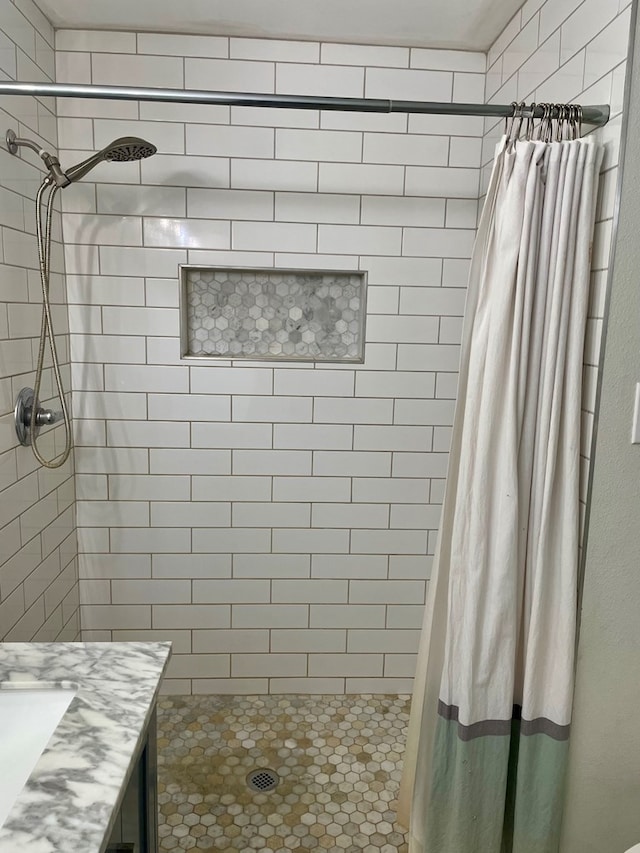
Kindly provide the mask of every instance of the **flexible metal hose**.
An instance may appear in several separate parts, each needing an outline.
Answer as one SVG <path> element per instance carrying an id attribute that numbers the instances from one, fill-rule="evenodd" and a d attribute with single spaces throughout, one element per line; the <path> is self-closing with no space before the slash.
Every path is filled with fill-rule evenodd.
<path id="1" fill-rule="evenodd" d="M 69 457 L 72 445 L 72 436 L 70 418 L 65 398 L 54 334 L 49 295 L 49 291 L 53 205 L 58 186 L 47 176 L 38 190 L 36 198 L 36 217 L 39 264 L 43 303 L 39 347 L 34 385 L 34 403 L 32 415 L 34 422 L 39 399 L 47 337 L 48 338 L 52 360 L 52 367 L 58 396 L 60 400 L 64 423 L 65 445 L 61 454 L 50 460 L 44 459 L 37 446 L 37 430 L 32 422 L 32 450 L 38 462 L 45 467 L 52 469 L 61 467 Z M 48 186 L 52 187 L 47 199 L 44 229 L 42 218 L 42 198 Z"/>

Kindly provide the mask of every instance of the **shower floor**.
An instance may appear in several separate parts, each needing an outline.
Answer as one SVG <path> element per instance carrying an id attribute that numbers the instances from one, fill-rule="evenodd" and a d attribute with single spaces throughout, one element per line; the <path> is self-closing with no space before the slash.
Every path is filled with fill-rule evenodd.
<path id="1" fill-rule="evenodd" d="M 399 789 L 404 742 L 409 713 L 409 697 L 385 695 L 319 696 L 279 695 L 273 696 L 179 696 L 160 699 L 158 712 L 159 850 L 261 851 L 267 853 L 322 850 L 331 853 L 407 853 L 406 837 L 395 823 L 395 801 Z M 247 785 L 247 774 L 262 767 L 275 771 L 280 779 L 274 792 L 255 792 Z"/>

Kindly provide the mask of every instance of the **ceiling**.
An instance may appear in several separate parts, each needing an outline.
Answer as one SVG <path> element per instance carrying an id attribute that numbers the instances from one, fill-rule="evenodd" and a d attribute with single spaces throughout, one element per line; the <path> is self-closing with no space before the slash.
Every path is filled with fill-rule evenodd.
<path id="1" fill-rule="evenodd" d="M 37 0 L 38 5 L 57 28 L 138 30 L 183 33 L 329 41 L 348 43 L 397 45 L 475 50 L 486 51 L 524 0 L 132 0 Z"/>

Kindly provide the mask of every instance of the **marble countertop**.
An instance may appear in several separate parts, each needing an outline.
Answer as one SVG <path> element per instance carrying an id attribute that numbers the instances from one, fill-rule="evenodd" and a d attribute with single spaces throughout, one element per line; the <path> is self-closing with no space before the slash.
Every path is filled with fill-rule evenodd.
<path id="1" fill-rule="evenodd" d="M 0 853 L 100 853 L 108 841 L 126 783 L 134 767 L 156 700 L 160 683 L 170 657 L 170 643 L 132 643 L 0 643 L 0 689 L 18 686 L 20 682 L 74 682 L 79 688 L 0 831 Z"/>

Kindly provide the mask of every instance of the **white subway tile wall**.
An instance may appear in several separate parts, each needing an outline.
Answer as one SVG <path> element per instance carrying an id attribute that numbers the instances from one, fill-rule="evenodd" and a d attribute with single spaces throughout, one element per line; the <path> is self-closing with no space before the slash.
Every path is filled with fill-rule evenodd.
<path id="1" fill-rule="evenodd" d="M 465 288 L 478 208 L 500 126 L 478 118 L 365 114 L 291 110 L 60 101 L 59 130 L 64 161 L 74 161 L 112 137 L 135 132 L 158 144 L 159 154 L 139 164 L 112 164 L 91 173 L 96 182 L 70 187 L 63 199 L 74 389 L 83 636 L 87 639 L 173 638 L 180 645 L 181 675 L 166 688 L 173 691 L 277 692 L 286 676 L 310 690 L 383 690 L 405 689 L 410 683 L 441 506 L 454 406 Z M 137 33 L 58 32 L 58 81 L 164 85 L 304 94 L 443 100 L 507 102 L 522 98 L 611 102 L 619 115 L 629 19 L 616 2 L 589 14 L 578 0 L 558 4 L 526 3 L 487 54 L 468 52 Z M 178 277 L 178 263 L 367 270 L 369 282 L 365 364 L 355 366 L 217 362 L 192 366 L 179 359 Z M 592 401 L 614 193 L 620 116 L 601 133 L 608 146 L 595 252 L 596 264 L 586 372 L 587 401 Z M 584 420 L 589 435 L 594 403 L 586 402 Z"/>
<path id="2" fill-rule="evenodd" d="M 514 17 L 488 53 L 486 99 L 488 103 L 557 101 L 611 105 L 611 119 L 605 127 L 595 131 L 595 138 L 605 146 L 592 255 L 591 296 L 584 356 L 584 377 L 582 407 L 581 474 L 581 522 L 584 523 L 596 401 L 596 379 L 598 371 L 617 182 L 619 175 L 619 156 L 624 86 L 632 4 L 626 0 L 604 0 L 600 2 L 569 0 L 562 2 L 529 0 Z M 502 129 L 502 124 L 486 119 L 483 146 L 482 192 L 488 182 L 493 151 Z"/>
<path id="3" fill-rule="evenodd" d="M 33 386 L 40 325 L 40 291 L 35 233 L 34 195 L 44 174 L 38 156 L 22 150 L 17 158 L 8 153 L 3 143 L 0 149 L 0 392 L 0 640 L 17 641 L 75 640 L 79 634 L 79 599 L 73 470 L 72 459 L 56 470 L 43 469 L 35 461 L 30 448 L 19 446 L 13 425 L 13 411 L 16 395 L 23 386 Z M 0 68 L 4 79 L 54 80 L 54 30 L 31 0 L 14 3 L 8 0 L 0 5 Z M 31 98 L 2 98 L 0 137 L 10 128 L 54 151 L 58 145 L 53 99 L 39 99 L 37 107 Z M 71 389 L 68 323 L 66 305 L 59 205 L 54 220 L 51 290 L 52 305 L 65 388 Z M 41 435 L 40 450 L 50 458 L 63 449 L 62 426 Z M 51 366 L 48 360 L 43 377 L 42 400 L 59 410 L 60 406 L 52 397 Z M 91 331 L 99 319 L 92 311 L 82 317 Z"/>
<path id="4" fill-rule="evenodd" d="M 134 112 L 106 114 L 101 103 L 84 102 L 82 110 L 61 104 L 60 129 L 63 162 L 74 161 L 118 135 L 138 134 L 158 144 L 159 154 L 135 167 L 115 164 L 65 193 L 63 223 L 67 255 L 76 419 L 83 637 L 98 638 L 181 636 L 181 677 L 168 689 L 228 689 L 229 678 L 239 691 L 275 689 L 283 677 L 295 677 L 310 690 L 321 690 L 329 677 L 336 689 L 396 689 L 410 679 L 437 526 L 448 447 L 445 439 L 434 448 L 434 427 L 451 426 L 466 272 L 448 265 L 468 262 L 475 232 L 483 126 L 474 118 L 410 129 L 408 116 L 141 105 Z M 121 83 L 124 77 L 160 85 L 242 90 L 400 98 L 482 100 L 485 56 L 468 52 L 122 33 L 112 42 L 96 33 L 61 31 L 58 36 L 58 80 Z M 180 363 L 177 267 L 181 263 L 368 270 L 369 276 L 366 359 L 363 365 Z M 205 672 L 202 652 L 216 656 L 215 667 Z M 365 645 L 368 633 L 377 639 L 373 655 Z"/>

